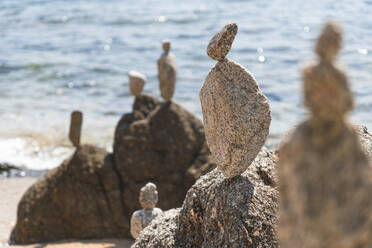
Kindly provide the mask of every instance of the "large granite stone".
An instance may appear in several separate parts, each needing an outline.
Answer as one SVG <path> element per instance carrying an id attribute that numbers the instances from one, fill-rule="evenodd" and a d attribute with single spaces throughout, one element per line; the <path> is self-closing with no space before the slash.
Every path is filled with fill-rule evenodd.
<path id="1" fill-rule="evenodd" d="M 225 176 L 231 178 L 244 172 L 255 158 L 263 145 L 267 137 L 271 120 L 271 113 L 268 100 L 260 90 L 256 81 L 252 75 L 242 66 L 228 59 L 218 62 L 208 75 L 200 92 L 200 98 L 202 107 L 204 124 L 207 142 L 219 169 L 223 172 Z"/>

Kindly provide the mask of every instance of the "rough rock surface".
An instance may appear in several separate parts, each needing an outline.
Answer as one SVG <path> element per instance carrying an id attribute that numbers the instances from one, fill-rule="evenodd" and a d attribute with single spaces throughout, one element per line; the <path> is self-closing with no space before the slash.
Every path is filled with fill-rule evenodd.
<path id="1" fill-rule="evenodd" d="M 221 29 L 211 40 L 208 45 L 207 50 L 207 55 L 213 59 L 218 61 L 223 60 L 230 50 L 231 47 L 238 30 L 238 27 L 236 23 L 230 23 L 232 24 L 228 24 Z"/>
<path id="2" fill-rule="evenodd" d="M 372 184 L 371 169 L 365 152 L 371 141 L 368 133 L 361 129 L 356 132 L 355 128 L 347 122 L 347 115 L 353 106 L 352 94 L 345 74 L 335 66 L 333 60 L 340 48 L 341 38 L 341 31 L 337 24 L 327 24 L 319 38 L 316 49 L 319 56 L 319 62 L 304 69 L 304 97 L 305 105 L 310 111 L 310 117 L 294 129 L 292 133 L 283 141 L 279 149 L 280 167 L 279 173 L 280 177 L 281 211 L 279 233 L 282 247 L 292 247 L 315 248 L 323 247 L 362 248 L 372 247 Z"/>
<path id="3" fill-rule="evenodd" d="M 242 66 L 228 59 L 218 62 L 208 75 L 200 92 L 200 97 L 202 108 L 207 143 L 212 153 L 218 168 L 223 172 L 225 176 L 230 178 L 238 175 L 245 171 L 257 155 L 264 143 L 267 137 L 271 120 L 271 113 L 268 101 L 259 88 L 257 83 L 252 75 Z"/>
<path id="4" fill-rule="evenodd" d="M 154 248 L 167 247 L 171 248 L 196 247 L 246 247 L 250 248 L 263 247 L 278 247 L 278 241 L 276 237 L 276 231 L 277 219 L 276 214 L 278 206 L 278 193 L 276 189 L 277 180 L 275 172 L 276 168 L 276 155 L 264 147 L 251 166 L 241 175 L 232 179 L 225 178 L 220 171 L 216 169 L 200 178 L 187 193 L 182 209 L 165 212 L 165 215 L 154 220 L 148 227 L 144 229 L 132 248 Z"/>
<path id="5" fill-rule="evenodd" d="M 162 45 L 164 51 L 160 58 L 159 58 L 157 62 L 158 68 L 158 73 L 159 85 L 162 98 L 166 101 L 169 101 L 173 96 L 175 90 L 176 80 L 177 68 L 174 54 L 169 51 L 170 49 L 170 42 L 168 41 L 164 41 Z"/>
<path id="6" fill-rule="evenodd" d="M 140 95 L 144 86 L 146 82 L 146 76 L 138 72 L 134 71 L 131 71 L 128 73 L 129 77 L 129 81 L 130 91 L 132 95 L 137 97 L 138 96 Z"/>
<path id="7" fill-rule="evenodd" d="M 372 134 L 368 132 L 368 131 L 367 127 L 360 125 L 358 125 L 354 126 L 360 140 L 361 145 L 363 150 L 367 155 L 370 161 L 371 167 L 372 165 Z"/>
<path id="8" fill-rule="evenodd" d="M 132 246 L 132 248 L 173 248 L 178 247 L 176 244 L 176 234 L 178 226 L 178 218 L 180 210 L 179 208 L 177 209 L 172 209 L 165 212 L 160 216 L 154 219 L 141 233 L 139 237 L 136 241 Z"/>
<path id="9" fill-rule="evenodd" d="M 12 233 L 12 241 L 20 244 L 52 241 L 70 239 L 83 239 L 117 237 L 122 237 L 125 233 L 129 234 L 129 221 L 124 213 L 119 186 L 119 178 L 114 168 L 113 157 L 104 150 L 92 146 L 84 145 L 78 147 L 74 154 L 58 167 L 48 172 L 26 191 L 21 200 L 18 207 L 17 222 Z"/>
<path id="10" fill-rule="evenodd" d="M 80 111 L 73 111 L 71 114 L 70 126 L 69 133 L 69 138 L 72 144 L 76 147 L 80 145 L 81 132 L 83 119 L 83 113 Z"/>
<path id="11" fill-rule="evenodd" d="M 141 207 L 138 202 L 137 197 L 143 185 L 150 181 L 156 183 L 159 194 L 159 207 L 165 210 L 175 207 L 181 206 L 187 191 L 200 175 L 210 170 L 214 165 L 209 160 L 209 152 L 206 144 L 202 122 L 190 113 L 174 102 L 164 102 L 156 106 L 154 110 L 148 113 L 146 117 L 143 112 L 137 114 L 124 115 L 116 128 L 114 148 L 115 160 L 120 175 L 125 185 L 124 191 L 125 199 L 125 206 L 130 214 Z M 138 100 L 149 97 L 141 96 Z M 134 113 L 139 112 L 134 109 Z"/>

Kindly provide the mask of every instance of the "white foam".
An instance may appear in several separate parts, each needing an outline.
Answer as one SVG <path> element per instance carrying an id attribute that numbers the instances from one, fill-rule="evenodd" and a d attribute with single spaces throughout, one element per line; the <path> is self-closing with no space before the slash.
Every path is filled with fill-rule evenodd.
<path id="1" fill-rule="evenodd" d="M 41 146 L 34 140 L 30 138 L 20 138 L 0 138 L 0 163 L 8 163 L 15 166 L 22 167 L 33 170 L 42 170 L 54 168 L 58 166 L 63 160 L 72 154 L 74 148 L 70 147 Z"/>

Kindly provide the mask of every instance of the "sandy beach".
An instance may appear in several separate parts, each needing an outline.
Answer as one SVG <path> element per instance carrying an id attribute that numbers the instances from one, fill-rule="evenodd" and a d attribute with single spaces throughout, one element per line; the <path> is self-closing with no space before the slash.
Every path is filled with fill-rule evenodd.
<path id="1" fill-rule="evenodd" d="M 9 179 L 0 179 L 0 184 L 0 247 L 8 247 L 8 239 L 13 226 L 15 222 L 16 218 L 17 205 L 22 195 L 32 183 L 33 183 L 37 180 L 34 178 L 11 178 Z M 44 244 L 37 244 L 22 246 L 9 246 L 12 247 L 43 248 L 48 248 L 87 247 L 93 248 L 98 247 L 114 248 L 115 247 L 127 248 L 134 242 L 130 240 L 120 240 L 106 239 L 104 240 L 74 241 L 68 241 Z"/>

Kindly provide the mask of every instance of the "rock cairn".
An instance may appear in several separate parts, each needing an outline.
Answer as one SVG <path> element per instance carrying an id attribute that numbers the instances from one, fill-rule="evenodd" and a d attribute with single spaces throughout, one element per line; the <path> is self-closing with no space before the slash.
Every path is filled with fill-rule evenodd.
<path id="1" fill-rule="evenodd" d="M 157 189 L 155 184 L 151 183 L 147 183 L 144 187 L 142 187 L 140 192 L 139 201 L 143 209 L 134 212 L 131 218 L 130 228 L 131 234 L 134 239 L 137 239 L 143 229 L 150 224 L 152 220 L 164 212 L 160 209 L 155 207 L 158 201 L 158 194 Z"/>
<path id="2" fill-rule="evenodd" d="M 159 58 L 157 62 L 158 66 L 158 71 L 159 85 L 162 98 L 166 101 L 169 101 L 173 96 L 175 88 L 176 80 L 177 69 L 175 61 L 175 57 L 173 53 L 170 52 L 171 43 L 167 40 L 166 40 L 162 42 L 162 47 L 164 51 L 160 58 Z"/>
<path id="3" fill-rule="evenodd" d="M 131 71 L 127 74 L 129 75 L 129 81 L 130 91 L 132 95 L 136 97 L 140 96 L 141 93 L 146 82 L 146 76 L 136 71 Z"/>
<path id="4" fill-rule="evenodd" d="M 69 134 L 69 138 L 74 147 L 78 147 L 80 144 L 81 131 L 82 127 L 83 117 L 83 113 L 80 111 L 73 111 L 71 114 L 70 127 Z"/>
<path id="5" fill-rule="evenodd" d="M 204 125 L 207 143 L 218 167 L 226 177 L 231 178 L 239 175 L 245 171 L 255 158 L 264 144 L 268 134 L 271 120 L 271 113 L 268 100 L 260 90 L 255 79 L 244 67 L 233 61 L 225 58 L 231 47 L 238 29 L 237 24 L 232 23 L 227 25 L 212 38 L 207 48 L 207 54 L 213 59 L 218 60 L 217 64 L 212 68 L 208 75 L 200 92 L 200 97 L 203 115 Z"/>
<path id="6" fill-rule="evenodd" d="M 305 248 L 334 247 L 350 248 L 363 247 L 372 247 L 372 227 L 371 223 L 372 199 L 372 186 L 369 177 L 369 167 L 366 154 L 363 152 L 357 132 L 347 121 L 347 114 L 353 107 L 353 99 L 346 76 L 335 64 L 335 59 L 341 47 L 342 39 L 341 28 L 336 24 L 328 22 L 318 39 L 315 50 L 319 58 L 317 64 L 306 67 L 303 72 L 304 102 L 310 113 L 310 117 L 294 129 L 283 141 L 279 149 L 280 171 L 281 211 L 279 233 L 282 247 L 301 247 Z"/>
<path id="7" fill-rule="evenodd" d="M 165 212 L 142 231 L 132 248 L 158 248 L 167 247 L 171 248 L 192 247 L 245 247 L 249 248 L 266 247 L 277 248 L 279 243 L 276 234 L 277 222 L 278 198 L 276 170 L 277 155 L 263 147 L 268 131 L 271 119 L 269 103 L 258 87 L 257 83 L 251 74 L 238 64 L 225 58 L 230 48 L 237 30 L 237 25 L 233 23 L 226 26 L 213 38 L 207 49 L 207 54 L 219 61 L 208 75 L 200 94 L 204 119 L 206 139 L 219 169 L 215 169 L 202 177 L 191 187 L 187 193 L 181 209 L 173 209 Z"/>

